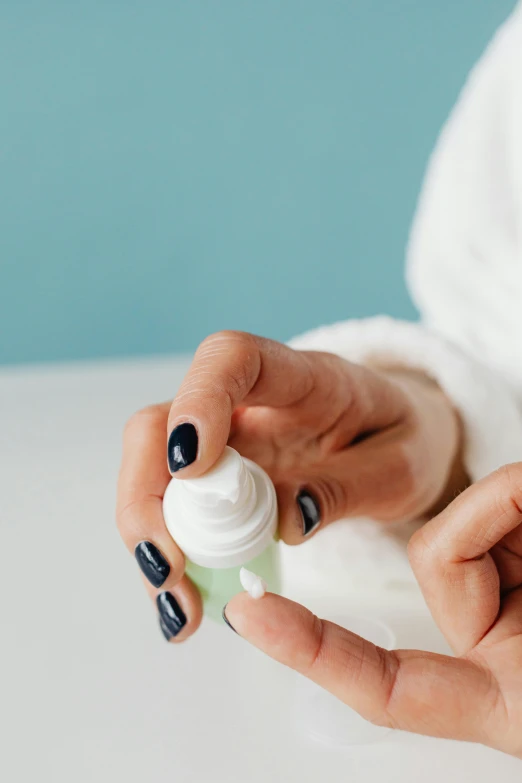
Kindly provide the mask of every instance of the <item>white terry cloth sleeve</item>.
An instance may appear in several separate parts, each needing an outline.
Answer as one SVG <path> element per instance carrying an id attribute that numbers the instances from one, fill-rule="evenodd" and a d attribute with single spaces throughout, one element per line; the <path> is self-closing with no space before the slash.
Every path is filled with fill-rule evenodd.
<path id="1" fill-rule="evenodd" d="M 356 363 L 401 365 L 424 371 L 442 387 L 460 413 L 464 424 L 465 440 L 464 459 L 469 474 L 474 481 L 504 464 L 522 459 L 522 420 L 515 397 L 501 375 L 419 324 L 397 321 L 387 317 L 376 317 L 371 319 L 347 321 L 316 329 L 292 340 L 290 345 L 296 349 L 329 351 Z M 383 524 L 369 519 L 336 521 L 300 547 L 282 547 L 282 558 L 286 595 L 320 613 L 325 609 L 356 598 L 358 608 L 378 600 L 380 607 L 389 602 L 412 600 L 424 605 L 408 562 L 406 544 L 416 525 L 412 523 Z"/>
<path id="2" fill-rule="evenodd" d="M 478 480 L 502 465 L 522 459 L 522 418 L 515 396 L 500 374 L 468 355 L 459 348 L 420 325 L 383 317 L 347 321 L 316 329 L 292 340 L 290 346 L 300 349 L 329 351 L 355 363 L 405 366 L 423 371 L 437 382 L 451 400 L 462 417 L 465 434 L 464 454 L 465 464 L 473 480 Z"/>
<path id="3" fill-rule="evenodd" d="M 474 481 L 504 464 L 522 459 L 522 216 L 522 1 L 506 23 L 500 28 L 469 77 L 458 102 L 442 132 L 431 159 L 411 233 L 407 262 L 408 282 L 422 318 L 422 324 L 412 324 L 381 317 L 360 321 L 350 321 L 312 331 L 290 343 L 297 347 L 331 351 L 355 362 L 400 363 L 426 372 L 439 383 L 460 413 L 465 426 L 465 463 Z"/>
<path id="4" fill-rule="evenodd" d="M 466 467 L 473 481 L 504 465 L 522 458 L 522 1 L 507 22 L 503 25 L 472 72 L 432 156 L 414 222 L 408 252 L 408 282 L 422 318 L 422 324 L 406 323 L 383 317 L 340 323 L 314 330 L 290 342 L 294 348 L 329 351 L 357 363 L 400 364 L 424 371 L 436 380 L 459 411 L 464 424 Z M 290 596 L 315 608 L 317 597 L 329 594 L 329 601 L 356 595 L 357 607 L 377 589 L 379 606 L 395 597 L 394 585 L 416 585 L 404 548 L 410 531 L 402 526 L 384 525 L 368 520 L 344 520 L 329 526 L 301 546 L 283 548 L 284 571 Z"/>

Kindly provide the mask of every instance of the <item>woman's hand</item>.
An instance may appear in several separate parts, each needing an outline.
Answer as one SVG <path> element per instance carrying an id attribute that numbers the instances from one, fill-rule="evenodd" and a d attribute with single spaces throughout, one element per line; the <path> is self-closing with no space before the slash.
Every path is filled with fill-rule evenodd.
<path id="1" fill-rule="evenodd" d="M 411 540 L 409 551 L 411 563 L 432 614 L 458 657 L 454 658 L 411 650 L 386 651 L 335 625 L 322 621 L 300 606 L 271 594 L 256 602 L 244 594 L 234 597 L 225 611 L 231 626 L 243 637 L 274 658 L 304 674 L 375 723 L 423 734 L 482 743 L 522 758 L 522 463 L 505 467 L 467 490 L 436 518 L 421 529 Z"/>
<path id="2" fill-rule="evenodd" d="M 117 521 L 123 540 L 142 566 L 152 598 L 161 587 L 160 613 L 172 610 L 179 619 L 176 641 L 183 640 L 193 632 L 201 620 L 201 603 L 196 589 L 184 573 L 184 557 L 166 530 L 162 512 L 162 498 L 172 473 L 179 478 L 200 476 L 217 461 L 227 443 L 265 468 L 276 486 L 279 508 L 279 531 L 284 542 L 297 544 L 340 517 L 367 515 L 384 521 L 419 517 L 444 500 L 445 489 L 452 490 L 452 465 L 456 464 L 460 438 L 458 418 L 438 386 L 422 376 L 400 370 L 378 371 L 350 363 L 332 354 L 296 351 L 276 342 L 242 333 L 226 332 L 211 336 L 200 345 L 190 370 L 173 402 L 150 407 L 133 416 L 126 427 L 118 497 Z M 457 481 L 465 481 L 457 470 Z"/>

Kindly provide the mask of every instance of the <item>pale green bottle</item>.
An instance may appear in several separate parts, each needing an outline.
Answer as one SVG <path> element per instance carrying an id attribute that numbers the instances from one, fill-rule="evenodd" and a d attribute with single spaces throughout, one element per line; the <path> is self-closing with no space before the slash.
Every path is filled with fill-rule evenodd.
<path id="1" fill-rule="evenodd" d="M 220 459 L 207 473 L 196 479 L 172 479 L 164 495 L 163 510 L 167 528 L 187 558 L 187 574 L 198 587 L 202 595 L 205 613 L 214 619 L 221 620 L 223 608 L 234 595 L 241 590 L 239 572 L 242 565 L 264 579 L 270 592 L 280 592 L 280 572 L 278 547 L 275 539 L 277 527 L 277 503 L 275 490 L 269 476 L 257 465 L 227 446 Z"/>

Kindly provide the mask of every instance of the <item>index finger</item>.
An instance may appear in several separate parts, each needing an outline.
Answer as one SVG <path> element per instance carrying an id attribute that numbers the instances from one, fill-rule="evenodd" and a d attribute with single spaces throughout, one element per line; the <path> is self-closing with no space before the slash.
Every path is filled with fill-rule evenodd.
<path id="1" fill-rule="evenodd" d="M 226 619 L 237 633 L 270 656 L 307 677 L 376 724 L 434 736 L 486 742 L 485 727 L 495 701 L 494 685 L 483 669 L 471 661 L 415 650 L 384 650 L 336 624 L 320 619 L 303 607 L 282 597 L 270 594 L 257 601 L 244 592 L 234 597 L 226 607 Z"/>
<path id="2" fill-rule="evenodd" d="M 184 469 L 184 478 L 200 476 L 217 461 L 228 441 L 233 410 L 241 403 L 277 407 L 295 404 L 307 396 L 313 386 L 314 380 L 311 366 L 305 355 L 275 341 L 240 332 L 220 332 L 209 337 L 199 346 L 190 369 L 170 409 L 168 420 L 168 460 L 171 473 Z"/>
<path id="3" fill-rule="evenodd" d="M 116 517 L 119 531 L 128 549 L 136 555 L 139 565 L 155 588 L 173 586 L 182 578 L 185 564 L 183 555 L 168 532 L 163 518 L 162 499 L 170 478 L 165 461 L 165 430 L 170 403 L 164 403 L 146 408 L 133 415 L 127 424 L 124 432 L 122 460 L 118 482 Z"/>

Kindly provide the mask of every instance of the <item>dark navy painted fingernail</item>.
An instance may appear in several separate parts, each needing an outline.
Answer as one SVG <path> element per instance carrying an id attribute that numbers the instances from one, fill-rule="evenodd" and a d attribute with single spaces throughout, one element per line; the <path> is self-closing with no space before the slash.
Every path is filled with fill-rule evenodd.
<path id="1" fill-rule="evenodd" d="M 142 541 L 137 546 L 135 550 L 135 556 L 141 570 L 148 580 L 155 588 L 159 588 L 165 581 L 169 575 L 170 571 L 170 566 L 167 560 L 155 545 L 148 541 Z"/>
<path id="2" fill-rule="evenodd" d="M 233 632 L 237 634 L 237 632 L 228 619 L 226 615 L 226 609 L 227 605 L 225 605 L 222 611 L 222 617 L 225 623 Z"/>
<path id="3" fill-rule="evenodd" d="M 160 628 L 163 635 L 167 642 L 171 641 L 172 635 L 169 630 L 160 615 L 159 622 Z"/>
<path id="4" fill-rule="evenodd" d="M 160 619 L 170 634 L 171 638 L 176 636 L 183 628 L 187 624 L 187 619 L 177 600 L 170 592 L 164 591 L 158 595 L 156 601 L 160 617 Z"/>
<path id="5" fill-rule="evenodd" d="M 171 433 L 168 440 L 168 464 L 170 472 L 174 473 L 191 464 L 196 460 L 198 449 L 198 438 L 196 429 L 192 423 L 184 423 L 177 426 Z"/>
<path id="6" fill-rule="evenodd" d="M 302 522 L 303 535 L 307 536 L 319 526 L 321 521 L 319 504 L 317 500 L 311 493 L 306 490 L 301 490 L 298 494 L 296 500 L 301 514 Z"/>

